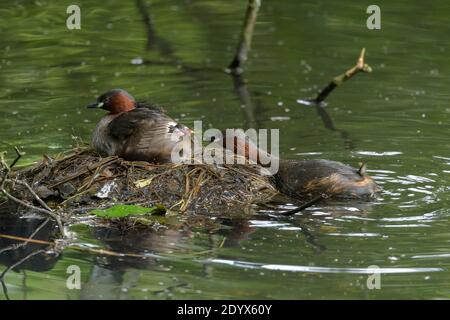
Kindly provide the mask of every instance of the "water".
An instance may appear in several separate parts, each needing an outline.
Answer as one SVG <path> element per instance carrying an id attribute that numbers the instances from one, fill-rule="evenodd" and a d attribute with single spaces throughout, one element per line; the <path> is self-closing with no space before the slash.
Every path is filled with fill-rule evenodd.
<path id="1" fill-rule="evenodd" d="M 277 210 L 294 206 L 286 203 L 276 208 L 263 208 L 251 216 L 237 213 L 236 217 L 207 217 L 202 224 L 168 230 L 119 232 L 83 224 L 72 227 L 75 243 L 85 249 L 65 248 L 60 255 L 38 254 L 6 274 L 5 285 L 10 299 L 76 299 L 80 298 L 161 299 L 283 298 L 288 299 L 332 298 L 392 299 L 409 298 L 450 299 L 450 246 L 449 221 L 450 149 L 449 62 L 450 43 L 444 36 L 450 32 L 448 1 L 378 1 L 382 11 L 382 30 L 367 31 L 365 5 L 350 1 L 322 1 L 311 3 L 295 1 L 263 1 L 245 74 L 246 84 L 237 88 L 223 70 L 231 60 L 245 9 L 244 1 L 152 1 L 148 11 L 152 17 L 157 40 L 148 44 L 146 30 L 135 2 L 107 1 L 101 6 L 94 1 L 82 1 L 82 30 L 66 30 L 64 4 L 42 0 L 33 2 L 3 0 L 0 6 L 0 83 L 0 150 L 8 150 L 7 159 L 13 158 L 12 146 L 18 146 L 28 153 L 21 164 L 31 163 L 45 154 L 56 154 L 75 146 L 75 136 L 88 141 L 94 126 L 102 114 L 82 107 L 109 88 L 122 87 L 137 97 L 162 104 L 171 115 L 187 125 L 200 118 L 205 125 L 218 128 L 237 127 L 280 128 L 281 155 L 286 158 L 301 159 L 323 158 L 341 161 L 356 166 L 363 160 L 368 162 L 368 171 L 385 189 L 378 200 L 368 203 L 349 202 L 317 205 L 294 217 L 279 217 Z M 297 100 L 311 97 L 334 77 L 353 65 L 362 47 L 367 49 L 366 60 L 374 70 L 372 74 L 359 74 L 330 95 L 326 112 L 298 104 Z M 4 234 L 28 236 L 40 222 L 32 217 L 17 220 L 4 215 L 0 219 L 0 231 Z M 29 243 L 25 248 L 0 253 L 1 271 L 43 246 Z M 82 278 L 82 290 L 70 290 L 66 288 L 67 268 L 72 264 L 80 267 Z M 381 268 L 381 290 L 370 290 L 366 285 L 372 266 Z M 45 240 L 52 234 L 50 223 L 35 238 Z M 17 242 L 0 238 L 1 248 Z M 98 253 L 100 249 L 114 251 L 115 255 Z"/>

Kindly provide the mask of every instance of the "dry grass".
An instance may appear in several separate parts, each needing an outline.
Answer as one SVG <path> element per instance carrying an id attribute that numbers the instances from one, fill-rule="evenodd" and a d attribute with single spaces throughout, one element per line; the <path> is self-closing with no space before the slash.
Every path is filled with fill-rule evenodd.
<path id="1" fill-rule="evenodd" d="M 203 213 L 242 211 L 254 204 L 266 202 L 278 194 L 269 177 L 260 175 L 257 167 L 250 165 L 218 166 L 203 164 L 152 164 L 145 162 L 131 162 L 115 157 L 101 158 L 93 151 L 86 148 L 78 148 L 67 154 L 54 158 L 44 157 L 37 165 L 11 173 L 11 178 L 26 181 L 49 207 L 61 209 L 75 209 L 79 212 L 82 207 L 98 207 L 120 203 L 128 203 L 149 205 L 162 204 L 173 211 Z M 11 190 L 17 197 L 32 201 L 29 194 L 19 185 L 13 185 Z M 101 190 L 109 186 L 111 190 L 102 195 Z"/>

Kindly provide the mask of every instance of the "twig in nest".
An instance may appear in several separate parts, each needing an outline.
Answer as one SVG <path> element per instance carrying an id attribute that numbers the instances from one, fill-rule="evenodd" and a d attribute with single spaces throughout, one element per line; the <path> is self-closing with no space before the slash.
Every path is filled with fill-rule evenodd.
<path id="1" fill-rule="evenodd" d="M 308 105 L 312 103 L 318 104 L 322 104 L 324 101 L 333 90 L 360 72 L 368 73 L 372 72 L 372 68 L 367 64 L 366 64 L 364 60 L 365 52 L 365 48 L 363 48 L 359 56 L 355 66 L 352 67 L 342 74 L 337 76 L 323 89 L 319 93 L 315 99 L 301 100 L 297 100 L 298 103 L 306 104 Z"/>
<path id="2" fill-rule="evenodd" d="M 253 35 L 254 26 L 256 22 L 257 16 L 258 11 L 261 4 L 261 0 L 248 0 L 248 5 L 238 47 L 234 58 L 231 63 L 226 70 L 228 73 L 237 74 L 241 74 L 243 71 L 242 67 L 248 57 L 248 52 L 250 51 L 251 43 Z"/>
<path id="3" fill-rule="evenodd" d="M 40 208 L 28 203 L 13 196 L 5 189 L 6 182 L 13 182 L 12 180 L 8 179 L 9 174 L 11 170 L 18 161 L 22 157 L 22 153 L 15 146 L 14 150 L 15 149 L 17 156 L 10 166 L 7 165 L 4 160 L 2 155 L 0 159 L 3 171 L 3 176 L 0 185 L 0 192 L 4 195 L 10 200 L 22 206 L 39 212 L 51 217 L 56 221 L 61 233 L 63 237 L 65 237 L 65 233 L 62 222 L 60 216 L 52 211 L 47 205 L 34 191 L 28 184 L 27 182 L 19 180 L 14 180 L 14 184 L 15 183 L 23 185 L 32 195 L 35 199 L 43 208 Z"/>
<path id="4" fill-rule="evenodd" d="M 205 179 L 203 179 L 203 175 L 204 176 L 206 171 L 204 170 L 202 170 L 197 179 L 195 184 L 189 194 L 186 201 L 183 204 L 180 209 L 182 212 L 186 210 L 190 204 L 192 200 L 192 198 L 196 196 L 200 190 L 201 186 L 211 178 L 211 176 L 209 176 Z"/>
<path id="5" fill-rule="evenodd" d="M 114 162 L 118 161 L 118 157 L 116 156 L 112 156 L 106 158 L 91 166 L 91 167 L 87 166 L 87 168 L 79 171 L 79 172 L 63 179 L 51 185 L 49 188 L 54 188 L 57 186 L 70 181 L 92 171 L 97 168 L 104 165 L 113 163 Z"/>
<path id="6" fill-rule="evenodd" d="M 183 212 L 187 209 L 190 203 L 193 194 L 202 177 L 203 177 L 204 172 L 200 167 L 192 169 L 190 172 L 187 173 L 185 178 L 186 180 L 185 192 L 183 196 L 183 203 L 181 207 L 180 206 L 180 211 Z M 190 178 L 201 169 L 201 172 L 197 180 L 197 185 L 193 185 L 193 188 L 191 192 L 190 185 Z"/>
<path id="7" fill-rule="evenodd" d="M 4 159 L 4 157 L 3 153 L 1 154 L 0 155 L 0 160 L 2 168 L 4 174 L 0 183 L 0 188 L 3 189 L 6 182 L 7 176 L 8 178 L 9 173 L 16 163 L 19 161 L 23 154 L 19 151 L 17 147 L 14 147 L 14 149 L 16 153 L 16 157 L 11 164 L 11 165 L 8 166 Z"/>
<path id="8" fill-rule="evenodd" d="M 45 208 L 40 208 L 25 202 L 15 197 L 10 194 L 3 188 L 1 188 L 0 191 L 1 192 L 9 199 L 14 202 L 22 206 L 39 212 L 47 215 L 51 217 L 56 221 L 61 233 L 64 238 L 65 236 L 65 232 L 62 224 L 61 217 L 57 214 L 50 210 L 44 209 Z M 36 200 L 41 201 L 42 201 L 37 195 L 34 191 L 32 192 L 33 196 L 37 197 Z"/>
<path id="9" fill-rule="evenodd" d="M 19 151 L 17 147 L 14 147 L 14 149 L 16 153 L 17 156 L 13 162 L 11 163 L 10 168 L 14 167 L 15 164 L 19 161 L 23 154 Z"/>
<path id="10" fill-rule="evenodd" d="M 27 182 L 19 180 L 15 180 L 14 182 L 21 185 L 25 186 L 26 188 L 33 196 L 43 208 L 51 212 L 52 210 L 35 192 Z"/>

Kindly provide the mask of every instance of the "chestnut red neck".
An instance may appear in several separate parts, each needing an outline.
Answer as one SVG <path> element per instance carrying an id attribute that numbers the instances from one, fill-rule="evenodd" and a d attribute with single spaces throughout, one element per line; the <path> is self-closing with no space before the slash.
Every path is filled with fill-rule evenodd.
<path id="1" fill-rule="evenodd" d="M 273 159 L 272 155 L 258 147 L 243 131 L 238 129 L 234 130 L 228 129 L 223 131 L 223 137 L 222 146 L 226 149 L 231 151 L 235 154 L 243 157 L 251 162 L 255 162 L 262 166 L 267 166 L 271 163 L 263 163 L 262 159 Z"/>
<path id="2" fill-rule="evenodd" d="M 114 89 L 109 91 L 108 91 L 98 97 L 96 102 L 91 104 L 86 107 L 91 108 L 100 108 L 109 111 L 111 115 L 119 114 L 121 113 L 130 111 L 136 108 L 136 101 L 129 93 L 122 89 Z"/>
<path id="3" fill-rule="evenodd" d="M 136 103 L 134 99 L 130 96 L 123 93 L 118 93 L 109 98 L 109 102 L 107 105 L 106 110 L 110 111 L 110 114 L 116 114 L 130 111 L 136 108 Z"/>

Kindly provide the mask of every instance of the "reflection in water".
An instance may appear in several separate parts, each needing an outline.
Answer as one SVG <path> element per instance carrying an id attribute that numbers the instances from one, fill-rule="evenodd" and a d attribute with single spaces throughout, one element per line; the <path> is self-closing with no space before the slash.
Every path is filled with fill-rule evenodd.
<path id="1" fill-rule="evenodd" d="M 290 205 L 283 203 L 268 204 L 251 217 L 193 217 L 187 217 L 183 223 L 156 230 L 150 229 L 139 229 L 123 230 L 92 226 L 83 232 L 79 230 L 81 245 L 88 239 L 97 239 L 95 247 L 118 253 L 113 255 L 92 252 L 92 267 L 84 273 L 82 289 L 75 297 L 85 299 L 126 299 L 135 297 L 172 298 L 184 293 L 196 291 L 196 283 L 184 272 L 197 270 L 197 277 L 214 281 L 221 273 L 220 264 L 246 270 L 322 274 L 371 274 L 366 265 L 345 266 L 335 262 L 348 257 L 355 259 L 354 253 L 364 248 L 352 239 L 360 239 L 365 242 L 387 239 L 389 232 L 386 223 L 397 223 L 399 228 L 404 229 L 406 220 L 415 223 L 409 228 L 417 228 L 417 222 L 432 224 L 441 217 L 440 214 L 404 217 L 373 217 L 374 203 L 357 202 L 353 203 L 325 202 L 293 217 L 283 217 L 279 213 L 290 209 Z M 3 214 L 1 232 L 28 237 L 43 223 L 41 219 L 23 219 Z M 47 273 L 52 271 L 61 257 L 44 252 L 38 252 L 16 267 L 15 271 L 21 270 L 25 275 L 28 270 Z M 403 266 L 393 267 L 386 265 L 399 259 L 393 250 L 389 262 L 380 263 L 382 274 L 422 274 L 428 275 L 442 272 L 444 268 L 431 265 L 404 266 L 405 260 L 401 257 Z M 0 255 L 1 263 L 9 268 L 29 255 L 42 249 L 40 245 L 30 243 L 21 249 L 4 252 Z M 49 222 L 35 235 L 34 239 L 51 240 L 54 226 Z M 340 248 L 340 254 L 334 261 L 327 258 L 335 256 L 335 242 L 341 238 L 350 243 L 348 251 Z M 162 272 L 174 277 L 166 277 L 154 284 L 146 277 L 147 272 L 156 276 Z M 427 260 L 427 255 L 417 255 L 410 257 L 416 261 L 430 261 L 445 257 L 448 252 Z M 267 255 L 266 251 L 255 250 L 258 246 L 282 249 L 275 255 Z M 1 238 L 2 250 L 18 242 Z M 26 295 L 28 290 L 25 282 L 21 295 Z M 5 296 L 9 287 L 7 278 L 4 287 Z M 286 262 L 276 263 L 283 255 Z M 122 255 L 120 253 L 140 255 L 135 257 Z M 308 261 L 316 260 L 317 264 L 311 266 Z M 296 248 L 294 257 L 289 247 Z M 370 256 L 370 252 L 361 257 L 365 259 Z M 413 178 L 418 183 L 424 179 Z M 237 257 L 234 252 L 242 252 Z M 395 175 L 389 172 L 384 175 Z M 249 255 L 241 254 L 247 251 Z"/>
<path id="2" fill-rule="evenodd" d="M 151 16 L 149 12 L 149 6 L 145 1 L 141 0 L 136 0 L 135 3 L 140 15 L 141 15 L 143 24 L 144 24 L 147 36 L 147 40 L 146 47 L 147 50 L 151 50 L 157 48 L 161 54 L 166 57 L 169 57 L 173 59 L 173 54 L 174 52 L 169 42 L 157 34 Z"/>
<path id="3" fill-rule="evenodd" d="M 52 270 L 55 264 L 61 256 L 51 252 L 46 252 L 49 246 L 45 243 L 27 242 L 22 242 L 12 238 L 7 238 L 8 236 L 37 239 L 41 241 L 49 241 L 56 236 L 55 228 L 56 224 L 48 219 L 43 219 L 35 217 L 27 218 L 21 218 L 9 213 L 14 208 L 2 207 L 0 210 L 0 264 L 6 266 L 0 273 L 0 280 L 5 297 L 9 299 L 6 279 L 8 272 L 22 272 L 24 281 L 23 294 L 26 295 L 27 290 L 25 281 L 26 277 L 26 270 L 41 272 Z"/>
<path id="4" fill-rule="evenodd" d="M 270 270 L 297 272 L 320 273 L 337 273 L 341 274 L 345 273 L 356 274 L 374 274 L 374 272 L 379 272 L 383 274 L 419 273 L 426 273 L 443 271 L 443 268 L 343 268 L 321 267 L 300 266 L 294 265 L 287 265 L 265 264 L 252 263 L 241 261 L 235 261 L 216 259 L 211 259 L 207 262 L 231 265 L 242 268 L 258 268 Z"/>
<path id="5" fill-rule="evenodd" d="M 325 107 L 321 105 L 315 105 L 315 108 L 317 113 L 320 117 L 322 121 L 325 128 L 329 130 L 334 132 L 338 132 L 344 143 L 345 148 L 349 150 L 353 150 L 357 147 L 356 146 L 353 140 L 348 133 L 344 130 L 338 129 L 336 128 L 332 119 L 328 113 Z"/>
<path id="6" fill-rule="evenodd" d="M 369 65 L 365 64 L 364 58 L 365 54 L 365 48 L 363 48 L 357 61 L 355 66 L 349 69 L 340 75 L 334 78 L 325 88 L 320 91 L 315 99 L 309 100 L 297 100 L 298 103 L 306 105 L 314 105 L 318 114 L 322 119 L 324 125 L 328 130 L 335 131 L 339 132 L 344 141 L 344 145 L 345 145 L 347 149 L 351 150 L 355 147 L 353 143 L 349 138 L 349 137 L 346 131 L 336 129 L 330 117 L 325 109 L 326 104 L 325 100 L 331 92 L 346 81 L 350 79 L 355 75 L 361 72 L 372 72 L 372 69 Z"/>
<path id="7" fill-rule="evenodd" d="M 247 87 L 246 81 L 241 74 L 231 74 L 230 76 L 232 77 L 234 90 L 238 98 L 245 117 L 244 129 L 248 129 L 252 128 L 257 130 L 259 127 L 257 120 L 256 115 L 258 111 L 256 107 L 252 101 L 252 98 L 249 91 Z"/>
<path id="8" fill-rule="evenodd" d="M 196 246 L 189 243 L 194 236 L 193 232 L 190 228 L 178 226 L 156 231 L 151 229 L 122 231 L 108 228 L 92 228 L 92 236 L 100 240 L 105 248 L 114 252 L 143 253 L 147 257 L 131 258 L 125 259 L 119 256 L 111 256 L 99 255 L 95 257 L 95 263 L 89 275 L 89 279 L 83 286 L 80 297 L 84 299 L 117 299 L 126 298 L 128 290 L 137 285 L 143 276 L 141 270 L 161 270 L 161 263 L 173 263 L 182 259 L 196 259 L 203 256 L 194 250 Z M 249 235 L 256 230 L 249 225 L 248 220 L 240 219 L 219 218 L 215 221 L 216 231 L 212 234 L 207 235 L 206 240 L 201 252 L 211 252 L 210 257 L 219 248 L 228 248 L 239 247 L 240 242 L 248 239 Z M 151 294 L 157 297 L 171 297 L 172 291 L 192 287 L 189 283 L 173 279 L 173 281 L 163 289 L 157 290 L 145 290 L 146 294 Z M 209 264 L 202 264 L 202 275 L 206 278 L 213 278 L 213 270 Z M 193 222 L 198 225 L 197 217 L 193 217 Z M 214 234 L 220 235 L 219 239 Z M 220 229 L 216 229 L 221 225 Z"/>
<path id="9" fill-rule="evenodd" d="M 420 221 L 433 223 L 437 217 L 427 214 L 423 216 L 390 218 L 375 218 L 370 215 L 376 204 L 363 202 L 348 203 L 336 202 L 322 203 L 290 218 L 283 217 L 277 214 L 290 208 L 284 202 L 280 204 L 269 204 L 256 215 L 244 218 L 216 217 L 205 217 L 200 223 L 198 217 L 187 218 L 186 222 L 160 230 L 146 229 L 132 229 L 126 231 L 101 227 L 90 227 L 89 233 L 82 233 L 84 238 L 98 239 L 97 247 L 119 253 L 134 253 L 144 255 L 137 257 L 94 253 L 93 263 L 84 281 L 78 298 L 89 299 L 124 299 L 134 297 L 135 288 L 142 287 L 142 293 L 149 297 L 170 298 L 185 292 L 195 291 L 195 284 L 181 276 L 186 268 L 190 270 L 200 267 L 199 277 L 213 281 L 218 275 L 217 266 L 222 264 L 250 270 L 264 270 L 276 272 L 312 273 L 325 274 L 370 274 L 366 267 L 353 267 L 333 266 L 336 262 L 323 262 L 319 265 L 311 266 L 301 259 L 305 264 L 274 263 L 266 253 L 248 261 L 240 259 L 228 259 L 220 252 L 239 251 L 253 245 L 259 246 L 261 234 L 267 234 L 266 230 L 279 235 L 295 235 L 288 245 L 297 248 L 297 260 L 304 254 L 307 258 L 333 256 L 334 246 L 327 238 L 361 239 L 365 241 L 372 239 L 384 239 L 388 233 L 386 223 L 403 222 L 398 228 L 405 228 L 404 221 Z M 383 266 L 381 271 L 386 274 L 429 274 L 444 271 L 439 267 L 428 266 L 418 267 L 393 267 Z M 32 264 L 22 264 L 20 269 L 47 272 L 51 270 L 59 257 L 49 260 L 47 255 L 39 252 L 36 256 L 42 260 L 29 260 Z M 16 222 L 16 218 L 10 217 L 10 222 L 4 222 L 5 228 L 24 237 L 29 236 L 40 223 Z M 159 273 L 166 268 L 172 274 L 177 274 L 176 279 L 162 281 L 158 288 L 151 288 L 144 279 L 147 272 Z M 9 267 L 19 261 L 35 248 L 30 247 L 23 254 L 7 261 L 2 262 Z M 51 233 L 47 236 L 43 230 L 36 238 L 43 239 L 50 239 Z M 283 243 L 280 238 L 268 238 L 276 246 Z M 417 183 L 428 182 L 415 175 L 410 179 Z M 382 174 L 388 177 L 396 175 L 394 171 L 384 170 Z M 394 256 L 389 259 L 394 262 L 398 258 Z M 25 286 L 22 290 L 24 294 L 28 291 Z M 11 241 L 1 246 L 10 246 Z M 16 229 L 9 229 L 11 225 L 15 225 Z M 53 226 L 47 226 L 46 230 L 51 230 Z M 188 262 L 193 265 L 183 267 Z M 373 232 L 369 230 L 379 230 L 381 232 Z M 408 227 L 418 227 L 417 224 Z"/>
<path id="10" fill-rule="evenodd" d="M 16 247 L 24 242 L 0 237 L 0 272 L 7 270 L 3 283 L 4 292 L 12 299 L 111 298 L 195 298 L 259 299 L 294 298 L 449 298 L 449 257 L 448 242 L 450 157 L 448 153 L 448 125 L 450 112 L 446 106 L 449 86 L 448 43 L 440 41 L 450 30 L 443 22 L 448 16 L 444 0 L 427 7 L 427 19 L 423 19 L 423 7 L 383 1 L 380 5 L 397 17 L 382 33 L 367 34 L 361 26 L 361 5 L 351 1 L 314 3 L 287 0 L 262 4 L 245 79 L 233 76 L 232 85 L 239 101 L 230 94 L 230 81 L 222 70 L 235 48 L 235 33 L 241 26 L 246 3 L 241 1 L 156 1 L 137 0 L 129 3 L 111 3 L 113 15 L 94 9 L 82 32 L 67 35 L 65 30 L 54 27 L 54 18 L 60 10 L 59 4 L 48 2 L 45 11 L 31 3 L 3 10 L 1 81 L 0 131 L 2 150 L 22 145 L 31 157 L 40 158 L 42 153 L 56 153 L 72 147 L 71 132 L 88 140 L 97 117 L 81 108 L 101 88 L 125 87 L 170 106 L 170 113 L 191 122 L 200 118 L 215 127 L 242 127 L 242 116 L 237 109 L 244 104 L 245 128 L 280 127 L 283 131 L 282 151 L 288 157 L 317 157 L 350 162 L 361 156 L 369 162 L 369 171 L 385 190 L 374 203 L 322 203 L 292 217 L 282 217 L 280 213 L 296 207 L 286 201 L 255 209 L 250 217 L 237 212 L 235 217 L 204 217 L 204 223 L 188 223 L 157 230 L 108 230 L 85 222 L 73 230 L 75 243 L 84 248 L 107 249 L 118 255 L 67 248 L 59 255 L 52 254 L 46 246 L 33 243 Z M 317 125 L 317 115 L 299 108 L 282 122 L 269 121 L 281 115 L 277 102 L 282 100 L 285 106 L 315 85 L 328 80 L 326 74 L 342 72 L 335 62 L 355 53 L 350 43 L 368 47 L 375 71 L 372 77 L 362 77 L 330 96 L 330 105 L 343 106 L 338 109 L 315 108 L 324 125 Z M 28 238 L 43 221 L 32 217 L 18 219 L 0 212 L 0 233 Z M 68 291 L 65 286 L 67 265 L 81 265 L 82 291 Z M 382 290 L 370 291 L 365 286 L 368 267 L 374 264 L 382 267 Z M 52 240 L 54 226 L 47 222 L 33 239 Z M 307 62 L 315 72 L 305 73 L 299 59 Z M 37 17 L 23 24 L 23 13 Z M 334 15 L 324 15 L 324 7 Z M 95 2 L 86 0 L 95 9 Z M 405 34 L 412 35 L 405 43 Z"/>

